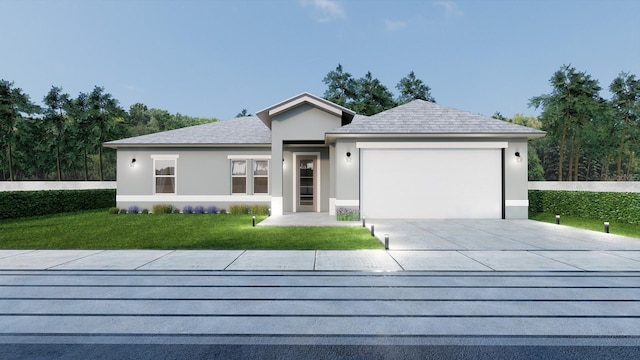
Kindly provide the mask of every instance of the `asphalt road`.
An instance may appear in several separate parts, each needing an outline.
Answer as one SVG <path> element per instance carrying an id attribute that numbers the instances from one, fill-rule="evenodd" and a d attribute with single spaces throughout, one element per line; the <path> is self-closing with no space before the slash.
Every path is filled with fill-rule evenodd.
<path id="1" fill-rule="evenodd" d="M 138 271 L 0 271 L 0 359 L 355 359 L 640 359 L 640 272 L 309 272 Z"/>

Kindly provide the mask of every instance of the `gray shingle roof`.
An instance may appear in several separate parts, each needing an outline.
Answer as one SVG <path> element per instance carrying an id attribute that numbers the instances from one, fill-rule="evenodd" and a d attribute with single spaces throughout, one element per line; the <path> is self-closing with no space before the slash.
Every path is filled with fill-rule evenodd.
<path id="1" fill-rule="evenodd" d="M 258 117 L 242 117 L 230 120 L 226 120 L 156 133 L 118 140 L 105 143 L 105 146 L 110 146 L 114 147 L 132 145 L 218 145 L 265 144 L 269 145 L 271 142 L 271 131 Z"/>
<path id="2" fill-rule="evenodd" d="M 422 100 L 414 100 L 410 102 L 394 108 L 368 117 L 364 116 L 356 116 L 351 123 L 345 126 L 329 131 L 328 134 L 462 134 L 518 134 L 534 136 L 541 136 L 545 132 L 535 129 L 518 125 L 469 112 L 463 111 Z"/>

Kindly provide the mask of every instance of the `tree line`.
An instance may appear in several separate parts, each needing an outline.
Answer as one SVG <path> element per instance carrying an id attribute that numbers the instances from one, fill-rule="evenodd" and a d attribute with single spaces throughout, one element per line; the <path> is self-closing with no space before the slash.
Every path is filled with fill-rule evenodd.
<path id="1" fill-rule="evenodd" d="M 362 78 L 354 78 L 349 72 L 345 72 L 341 64 L 338 64 L 335 70 L 330 71 L 324 78 L 323 83 L 327 84 L 327 89 L 324 94 L 324 98 L 332 102 L 350 109 L 359 114 L 369 116 L 387 110 L 416 99 L 420 99 L 432 102 L 436 102 L 430 92 L 430 87 L 425 84 L 422 80 L 418 79 L 413 71 L 399 81 L 395 88 L 399 90 L 399 96 L 395 98 L 389 89 L 376 78 L 375 79 L 369 70 Z"/>
<path id="2" fill-rule="evenodd" d="M 131 106 L 128 112 L 119 105 L 119 101 L 101 87 L 97 86 L 90 92 L 81 92 L 74 98 L 63 92 L 62 88 L 53 86 L 42 101 L 43 106 L 35 104 L 28 95 L 9 81 L 0 79 L 0 180 L 86 180 L 116 180 L 116 161 L 115 150 L 102 147 L 104 142 L 131 136 L 135 136 L 210 122 L 217 119 L 191 117 L 179 114 L 171 114 L 164 110 L 147 108 L 144 104 L 138 103 Z"/>
<path id="3" fill-rule="evenodd" d="M 547 137 L 532 141 L 532 146 L 540 158 L 546 180 L 571 181 L 594 180 L 640 180 L 638 156 L 640 155 L 640 82 L 634 74 L 622 72 L 609 84 L 610 99 L 603 98 L 601 94 L 602 89 L 598 81 L 585 72 L 568 65 L 564 65 L 550 77 L 551 92 L 530 98 L 530 107 L 542 109 L 539 118 L 541 129 L 547 131 Z"/>
<path id="4" fill-rule="evenodd" d="M 33 103 L 28 95 L 9 81 L 0 79 L 0 180 L 115 180 L 116 163 L 115 150 L 103 148 L 102 143 L 121 138 L 168 130 L 216 121 L 216 118 L 200 118 L 171 113 L 136 103 L 127 111 L 121 108 L 118 100 L 97 85 L 91 92 L 81 92 L 74 98 L 55 85 L 43 99 L 43 107 Z M 547 131 L 546 137 L 530 141 L 529 162 L 529 180 L 581 181 L 586 180 L 640 180 L 640 82 L 634 74 L 622 72 L 609 85 L 610 99 L 604 99 L 599 81 L 569 65 L 564 65 L 550 77 L 551 93 L 531 97 L 529 106 L 542 111 L 538 117 L 516 114 L 510 119 L 497 112 L 492 117 Z M 328 86 L 323 96 L 328 100 L 351 109 L 359 114 L 372 115 L 416 99 L 435 102 L 429 86 L 412 71 L 396 84 L 399 96 L 395 97 L 390 90 L 369 72 L 360 78 L 355 78 L 339 64 L 336 68 L 328 72 L 322 81 Z M 245 109 L 238 116 L 249 115 Z"/>
<path id="5" fill-rule="evenodd" d="M 622 72 L 611 83 L 608 88 L 611 94 L 611 99 L 602 98 L 599 82 L 588 74 L 564 64 L 549 80 L 551 93 L 532 97 L 529 102 L 529 106 L 542 111 L 539 117 L 516 114 L 510 119 L 497 112 L 492 117 L 547 131 L 547 137 L 530 141 L 529 162 L 529 180 L 585 181 L 610 180 L 640 180 L 640 82 L 634 74 Z M 323 80 L 327 87 L 324 98 L 364 115 L 372 115 L 415 99 L 420 99 L 435 102 L 428 86 L 411 72 L 395 85 L 400 94 L 395 99 L 390 90 L 368 71 L 364 77 L 356 79 L 339 64 L 336 68 L 328 73 Z"/>

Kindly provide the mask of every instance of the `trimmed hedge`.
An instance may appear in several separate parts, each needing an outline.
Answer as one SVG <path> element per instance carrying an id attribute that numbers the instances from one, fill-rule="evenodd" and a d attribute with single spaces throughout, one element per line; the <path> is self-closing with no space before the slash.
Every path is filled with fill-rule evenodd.
<path id="1" fill-rule="evenodd" d="M 581 217 L 586 218 L 623 222 L 631 224 L 640 224 L 640 193 L 600 192 L 570 191 L 553 191 L 529 190 L 529 210 L 534 213 L 539 213 L 543 212 L 548 213 Z"/>
<path id="2" fill-rule="evenodd" d="M 116 189 L 99 189 L 97 190 L 62 190 L 40 191 L 24 191 L 0 192 L 0 219 L 26 217 L 95 209 L 105 209 L 115 206 Z"/>

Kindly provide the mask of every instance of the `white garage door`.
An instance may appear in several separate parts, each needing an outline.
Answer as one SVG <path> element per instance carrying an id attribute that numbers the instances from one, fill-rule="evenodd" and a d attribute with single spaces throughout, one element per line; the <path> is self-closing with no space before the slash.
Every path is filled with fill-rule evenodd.
<path id="1" fill-rule="evenodd" d="M 368 218 L 421 218 L 498 219 L 502 217 L 502 182 L 501 149 L 362 149 L 361 188 L 361 200 L 362 214 Z"/>

